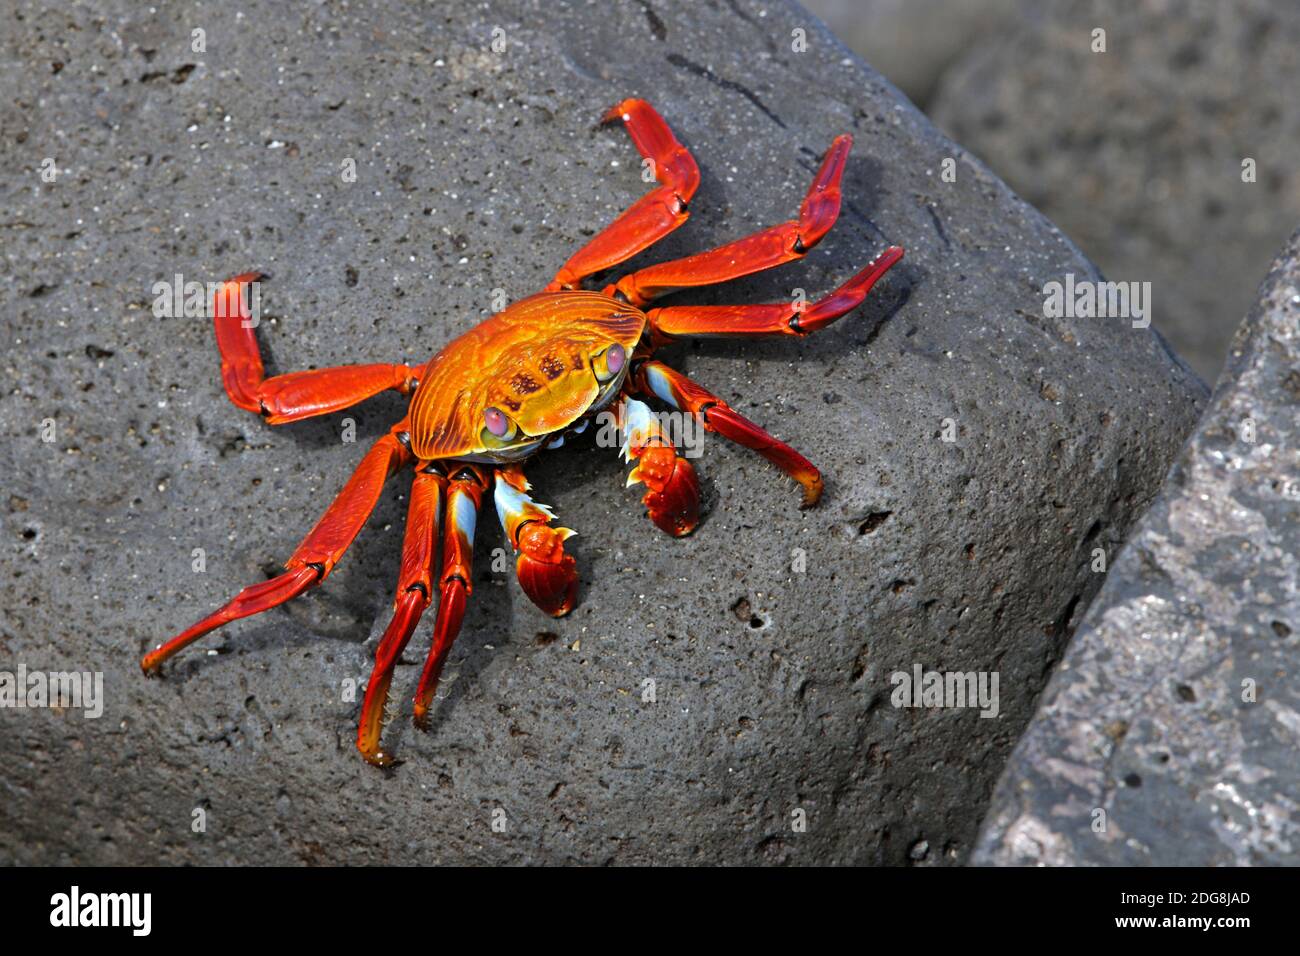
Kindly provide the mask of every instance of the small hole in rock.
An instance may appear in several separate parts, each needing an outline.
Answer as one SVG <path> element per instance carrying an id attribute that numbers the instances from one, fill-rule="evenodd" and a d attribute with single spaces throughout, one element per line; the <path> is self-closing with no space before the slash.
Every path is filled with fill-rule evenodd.
<path id="1" fill-rule="evenodd" d="M 878 528 L 892 515 L 892 511 L 876 511 L 868 514 L 858 521 L 858 531 L 859 535 L 867 535 L 872 533 Z"/>

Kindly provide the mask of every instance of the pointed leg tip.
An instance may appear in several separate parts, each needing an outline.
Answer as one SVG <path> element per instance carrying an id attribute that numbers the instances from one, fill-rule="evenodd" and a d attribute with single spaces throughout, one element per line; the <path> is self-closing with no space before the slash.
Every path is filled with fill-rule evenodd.
<path id="1" fill-rule="evenodd" d="M 436 686 L 433 690 L 419 693 L 414 700 L 412 719 L 414 725 L 422 731 L 429 731 L 429 713 L 432 702 L 436 694 Z"/>
<path id="2" fill-rule="evenodd" d="M 800 511 L 816 507 L 817 502 L 822 501 L 822 493 L 826 488 L 826 484 L 822 479 L 822 473 L 814 469 L 811 473 L 794 474 L 794 480 L 799 481 L 803 496 L 800 506 Z"/>
<path id="3" fill-rule="evenodd" d="M 160 672 L 163 661 L 162 652 L 164 645 L 159 645 L 141 657 L 140 663 L 141 671 L 145 677 L 150 677 L 157 676 Z"/>
<path id="4" fill-rule="evenodd" d="M 264 272 L 255 270 L 237 275 L 226 281 L 229 283 L 241 284 L 271 279 L 271 274 Z"/>
<path id="5" fill-rule="evenodd" d="M 397 762 L 393 755 L 382 750 L 369 751 L 361 749 L 361 754 L 367 763 L 378 768 L 389 768 L 397 765 Z"/>
<path id="6" fill-rule="evenodd" d="M 819 474 L 809 481 L 801 481 L 802 493 L 801 510 L 811 509 L 819 503 L 824 490 L 824 482 Z"/>
<path id="7" fill-rule="evenodd" d="M 600 120 L 599 125 L 606 125 L 618 122 L 623 122 L 630 104 L 632 100 L 623 100 L 613 106 L 604 113 Z"/>

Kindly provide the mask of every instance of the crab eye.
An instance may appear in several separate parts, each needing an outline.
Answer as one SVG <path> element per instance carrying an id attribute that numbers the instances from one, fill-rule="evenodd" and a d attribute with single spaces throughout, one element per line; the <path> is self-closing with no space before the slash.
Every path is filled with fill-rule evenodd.
<path id="1" fill-rule="evenodd" d="M 625 349 L 619 344 L 615 344 L 608 349 L 606 353 L 606 366 L 612 374 L 616 375 L 622 370 L 625 359 Z"/>
<path id="2" fill-rule="evenodd" d="M 608 348 L 596 358 L 594 365 L 597 377 L 600 381 L 606 381 L 618 375 L 624 367 L 626 356 L 624 347 L 619 344 L 614 344 Z"/>
<path id="3" fill-rule="evenodd" d="M 510 422 L 504 413 L 496 407 L 488 407 L 484 412 L 484 418 L 486 427 L 489 432 L 499 438 L 505 438 L 510 430 Z"/>

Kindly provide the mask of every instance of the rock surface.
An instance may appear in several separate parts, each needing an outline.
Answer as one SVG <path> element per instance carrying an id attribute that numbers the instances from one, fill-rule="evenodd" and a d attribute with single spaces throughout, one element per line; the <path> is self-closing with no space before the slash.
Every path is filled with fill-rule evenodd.
<path id="1" fill-rule="evenodd" d="M 1154 493 L 1204 400 L 1203 386 L 1155 334 L 1119 321 L 1043 318 L 1043 285 L 1066 274 L 1097 275 L 1075 246 L 792 5 L 651 3 L 340 4 L 168 4 L 156 13 L 122 0 L 85 8 L 25 6 L 6 20 L 2 96 L 4 389 L 0 425 L 10 455 L 0 585 L 0 660 L 32 669 L 103 671 L 105 716 L 0 709 L 0 861 L 28 863 L 637 862 L 948 863 L 966 859 L 997 776 L 1074 624 L 1102 579 L 1088 567 L 1093 548 L 1113 550 Z M 570 252 L 646 189 L 624 133 L 592 128 L 607 106 L 631 94 L 652 99 L 699 158 L 704 178 L 689 223 L 640 262 L 693 252 L 790 217 L 833 135 L 854 132 L 841 222 L 804 263 L 702 294 L 697 301 L 762 301 L 833 288 L 892 240 L 909 252 L 858 313 L 807 341 L 695 343 L 666 356 L 819 463 L 829 486 L 820 508 L 800 513 L 796 489 L 753 455 L 711 440 L 700 463 L 706 520 L 691 538 L 673 542 L 650 526 L 612 453 L 586 442 L 540 459 L 530 471 L 538 495 L 579 531 L 580 606 L 564 621 L 546 619 L 485 560 L 431 732 L 412 730 L 408 707 L 430 631 L 423 625 L 393 685 L 404 704 L 386 739 L 406 762 L 389 774 L 364 766 L 352 747 L 359 704 L 344 698 L 344 682 L 364 679 L 392 602 L 408 478 L 396 477 L 367 529 L 324 587 L 287 606 L 213 634 L 153 681 L 140 677 L 138 655 L 276 568 L 403 405 L 392 395 L 332 417 L 272 429 L 226 401 L 208 321 L 153 317 L 154 282 L 267 270 L 261 342 L 276 371 L 373 361 L 419 361 L 487 314 L 497 288 L 516 298 L 541 287 Z M 891 672 L 924 668 L 1000 672 L 1000 715 L 890 707 Z M 503 540 L 489 511 L 481 523 L 478 552 L 486 558 Z M 938 176 L 944 158 L 956 157 L 957 182 Z M 806 53 L 790 49 L 796 28 L 809 29 Z M 46 156 L 61 173 L 49 184 L 39 177 Z"/>
<path id="2" fill-rule="evenodd" d="M 809 0 L 803 5 L 827 23 L 836 35 L 899 88 L 919 107 L 925 110 L 945 72 L 973 46 L 992 33 L 1013 30 L 1024 0 L 879 0 Z"/>
<path id="3" fill-rule="evenodd" d="M 1061 226 L 1111 279 L 1152 282 L 1155 324 L 1207 382 L 1216 378 L 1235 327 L 1253 301 L 1260 272 L 1300 219 L 1300 169 L 1293 156 L 1300 137 L 1300 4 L 1252 0 L 1094 0 L 1046 4 L 1025 0 L 1018 28 L 990 32 L 945 74 L 930 110 L 938 125 L 995 169 L 1016 190 Z M 1091 52 L 1092 30 L 1106 30 L 1106 53 Z M 1243 182 L 1243 160 L 1254 159 L 1254 182 Z"/>
<path id="4" fill-rule="evenodd" d="M 1209 409 L 1176 462 L 1159 497 L 1125 546 L 1071 644 L 999 786 L 975 859 L 985 864 L 1300 865 L 1300 471 L 1300 236 L 1297 232 L 1273 267 L 1256 305 L 1238 332 Z"/>

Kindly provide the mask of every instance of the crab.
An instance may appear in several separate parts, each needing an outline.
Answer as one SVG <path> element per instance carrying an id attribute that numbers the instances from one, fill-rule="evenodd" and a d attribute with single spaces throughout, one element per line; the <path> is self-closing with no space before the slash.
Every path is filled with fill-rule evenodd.
<path id="1" fill-rule="evenodd" d="M 543 291 L 510 304 L 447 344 L 422 368 L 399 364 L 348 365 L 265 377 L 247 294 L 262 273 L 242 274 L 216 286 L 212 306 L 223 385 L 232 403 L 276 425 L 343 410 L 389 389 L 409 398 L 406 415 L 371 447 L 345 485 L 276 576 L 243 589 L 225 605 L 143 656 L 141 666 L 148 675 L 185 647 L 222 625 L 275 607 L 320 584 L 330 575 L 375 507 L 386 480 L 401 468 L 414 467 L 393 616 L 380 641 L 362 705 L 356 744 L 365 761 L 381 767 L 395 762 L 382 745 L 386 706 L 394 670 L 422 616 L 437 598 L 432 640 L 414 696 L 413 719 L 424 725 L 471 594 L 473 545 L 479 510 L 489 492 L 516 560 L 517 579 L 527 596 L 547 615 L 564 616 L 575 606 L 578 577 L 574 559 L 564 548 L 573 531 L 556 525 L 553 510 L 532 498 L 522 465 L 543 449 L 555 448 L 602 415 L 614 423 L 630 472 L 627 485 L 645 484 L 643 502 L 653 523 L 673 537 L 689 534 L 699 522 L 699 484 L 693 467 L 644 398 L 697 422 L 704 429 L 756 451 L 801 486 L 803 507 L 815 505 L 824 490 L 820 473 L 806 458 L 737 412 L 715 394 L 654 357 L 658 349 L 682 337 L 807 336 L 856 308 L 880 278 L 904 255 L 900 246 L 889 246 L 837 290 L 814 303 L 652 306 L 656 299 L 679 290 L 720 283 L 800 259 L 825 235 L 837 218 L 851 136 L 841 135 L 828 147 L 796 218 L 705 252 L 633 271 L 594 292 L 583 283 L 637 255 L 684 223 L 700 180 L 697 163 L 647 101 L 628 98 L 609 111 L 601 122 L 621 122 L 658 184 L 567 261 Z"/>

